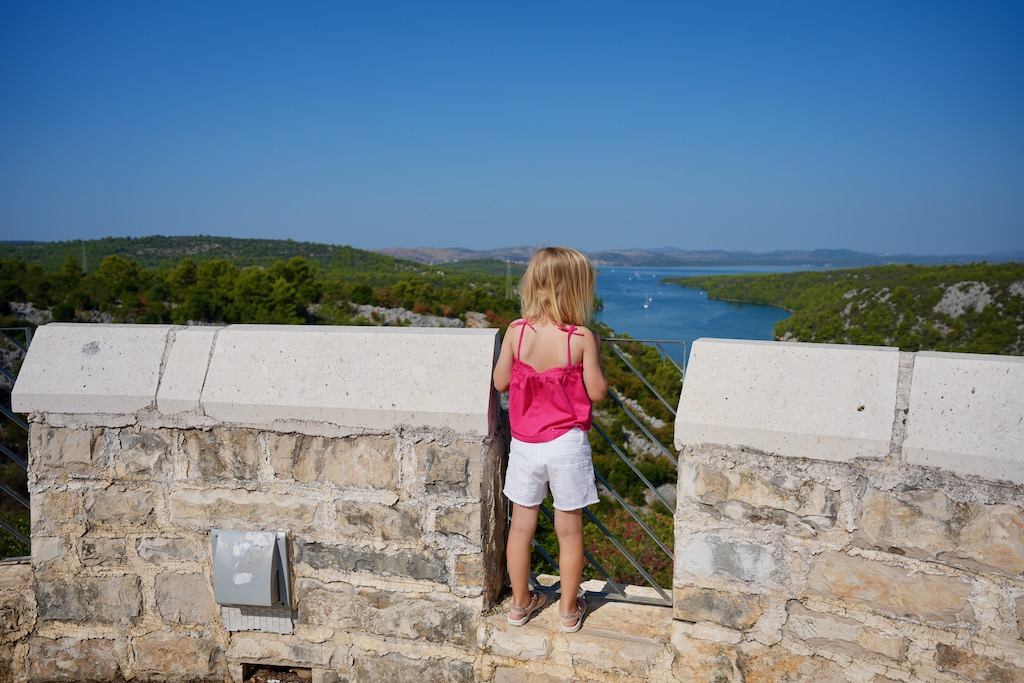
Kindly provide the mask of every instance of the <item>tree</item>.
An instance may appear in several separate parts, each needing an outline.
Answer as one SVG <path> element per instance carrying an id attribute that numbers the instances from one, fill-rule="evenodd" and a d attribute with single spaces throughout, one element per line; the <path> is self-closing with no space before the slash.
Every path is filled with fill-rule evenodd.
<path id="1" fill-rule="evenodd" d="M 254 323 L 274 323 L 291 324 L 304 322 L 302 312 L 302 303 L 293 286 L 283 278 L 276 277 L 259 267 L 251 267 L 243 270 L 236 281 L 234 292 L 234 303 L 232 309 L 232 318 Z"/>
<path id="2" fill-rule="evenodd" d="M 96 276 L 103 298 L 112 303 L 116 300 L 120 300 L 137 293 L 141 288 L 143 276 L 142 270 L 135 261 L 130 261 L 119 256 L 113 255 L 104 258 L 97 271 Z"/>

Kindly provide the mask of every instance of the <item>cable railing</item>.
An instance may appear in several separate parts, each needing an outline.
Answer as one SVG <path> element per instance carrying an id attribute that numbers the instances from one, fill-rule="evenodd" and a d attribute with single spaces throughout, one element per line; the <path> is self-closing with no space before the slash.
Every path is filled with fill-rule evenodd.
<path id="1" fill-rule="evenodd" d="M 635 397 L 622 397 L 610 377 L 609 396 L 614 407 L 610 410 L 596 407 L 591 439 L 593 451 L 610 451 L 616 458 L 604 457 L 600 461 L 610 468 L 618 460 L 645 490 L 645 503 L 640 505 L 615 489 L 595 456 L 595 472 L 602 503 L 584 510 L 585 526 L 593 526 L 615 551 L 601 555 L 585 544 L 585 556 L 591 571 L 585 571 L 584 580 L 600 577 L 604 581 L 600 589 L 587 591 L 604 599 L 642 604 L 671 605 L 671 570 L 659 580 L 651 564 L 660 562 L 671 567 L 674 559 L 671 525 L 660 533 L 650 521 L 654 512 L 672 517 L 675 506 L 644 471 L 644 461 L 664 459 L 671 464 L 671 485 L 674 490 L 677 459 L 671 449 L 671 437 L 666 435 L 659 439 L 650 425 L 657 420 L 641 409 Z M 656 381 L 646 376 L 640 365 L 651 365 L 650 353 L 641 363 L 637 353 L 641 346 L 657 350 L 657 364 L 674 370 L 680 383 L 685 373 L 686 342 L 681 341 L 622 338 L 605 338 L 601 341 L 613 352 L 605 364 L 617 363 L 620 370 L 637 378 L 650 397 L 674 420 L 677 397 L 667 398 L 663 378 L 659 389 Z M 560 584 L 541 585 L 539 577 L 549 566 L 557 575 L 558 565 L 554 553 L 546 547 L 539 531 L 532 544 L 541 562 L 535 562 L 531 582 L 536 589 L 557 590 Z M 612 518 L 628 519 L 640 533 L 624 538 L 625 534 L 608 529 Z M 622 571 L 613 571 L 608 565 L 615 563 L 621 566 L 624 560 L 631 576 L 640 578 L 643 583 L 622 580 Z M 632 437 L 627 444 L 615 437 L 614 432 L 626 433 L 632 429 L 639 430 L 639 445 Z M 541 507 L 542 517 L 553 526 L 553 513 L 546 501 Z M 680 363 L 666 349 L 668 345 L 682 351 Z M 637 546 L 646 546 L 647 552 L 641 554 Z M 605 421 L 617 425 L 616 429 L 609 428 Z M 538 565 L 544 565 L 544 571 L 538 571 Z"/>
<path id="2" fill-rule="evenodd" d="M 27 475 L 27 458 L 20 454 L 27 453 L 27 445 L 29 426 L 20 416 L 11 410 L 9 386 L 13 387 L 17 377 L 17 370 L 31 343 L 32 329 L 28 327 L 0 328 L 0 344 L 4 351 L 0 356 L 0 376 L 4 382 L 3 399 L 0 403 L 0 415 L 3 419 L 2 439 L 0 443 L 0 473 L 7 474 L 0 479 L 0 561 L 26 559 L 31 546 L 27 529 L 19 528 L 18 520 L 27 520 L 30 506 L 27 490 L 22 492 L 19 485 Z"/>

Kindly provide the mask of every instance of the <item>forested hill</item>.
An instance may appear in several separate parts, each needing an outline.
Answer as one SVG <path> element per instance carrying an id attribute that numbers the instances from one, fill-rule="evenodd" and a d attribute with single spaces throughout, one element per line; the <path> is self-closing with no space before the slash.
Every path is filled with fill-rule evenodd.
<path id="1" fill-rule="evenodd" d="M 707 291 L 710 298 L 778 306 L 793 311 L 793 316 L 776 324 L 775 337 L 791 341 L 897 346 L 906 351 L 928 350 L 1013 355 L 1024 355 L 1024 263 L 978 264 L 943 266 L 885 266 L 859 269 L 789 273 L 732 275 L 671 278 L 664 281 Z"/>
<path id="2" fill-rule="evenodd" d="M 315 265 L 321 274 L 353 270 L 379 271 L 384 270 L 434 271 L 421 264 L 351 247 L 287 240 L 251 239 L 205 236 L 149 236 L 136 238 L 126 237 L 109 237 L 100 239 L 39 243 L 22 243 L 10 242 L 2 244 L 3 255 L 29 263 L 37 263 L 49 272 L 61 268 L 68 256 L 72 256 L 90 272 L 96 269 L 105 257 L 117 256 L 133 262 L 145 269 L 164 270 L 174 268 L 185 258 L 191 258 L 195 263 L 223 259 L 239 267 L 258 266 L 268 267 L 277 262 L 300 257 Z"/>
<path id="3" fill-rule="evenodd" d="M 348 247 L 286 241 L 205 237 L 147 237 L 52 243 L 2 243 L 0 257 L 0 319 L 17 326 L 18 317 L 41 321 L 93 321 L 151 323 L 287 323 L 360 324 L 367 314 L 357 307 L 401 308 L 416 315 L 460 318 L 478 325 L 481 317 L 494 326 L 506 325 L 518 312 L 518 300 L 510 294 L 511 271 L 502 262 L 482 262 L 440 267 L 411 262 Z"/>

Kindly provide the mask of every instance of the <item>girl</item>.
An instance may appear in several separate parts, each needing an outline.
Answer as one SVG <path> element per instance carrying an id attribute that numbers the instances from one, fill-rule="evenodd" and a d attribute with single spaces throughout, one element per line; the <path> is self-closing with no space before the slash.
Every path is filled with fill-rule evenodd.
<path id="1" fill-rule="evenodd" d="M 514 504 L 507 546 L 508 569 L 514 600 L 507 621 L 520 626 L 547 602 L 544 593 L 529 590 L 531 545 L 538 519 L 539 507 L 550 487 L 555 509 L 554 521 L 560 549 L 559 558 L 561 588 L 560 627 L 563 632 L 579 631 L 586 608 L 584 597 L 577 597 L 584 559 L 581 509 L 598 501 L 587 431 L 591 428 L 591 402 L 604 398 L 608 387 L 599 359 L 599 337 L 582 325 L 591 321 L 596 275 L 587 257 L 572 248 L 546 247 L 534 253 L 519 286 L 523 318 L 510 323 L 492 376 L 497 391 L 509 391 L 509 413 L 512 437 L 504 494 Z"/>

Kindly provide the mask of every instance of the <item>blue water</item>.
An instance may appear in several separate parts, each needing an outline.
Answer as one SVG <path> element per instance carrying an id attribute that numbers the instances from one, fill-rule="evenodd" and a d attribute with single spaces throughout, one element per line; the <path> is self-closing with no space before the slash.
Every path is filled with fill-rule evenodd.
<path id="1" fill-rule="evenodd" d="M 747 273 L 786 272 L 805 269 L 782 266 L 749 266 L 726 268 L 701 267 L 673 268 L 601 267 L 597 280 L 597 294 L 603 301 L 604 307 L 595 317 L 618 334 L 625 333 L 639 339 L 676 340 L 689 342 L 702 337 L 766 340 L 774 339 L 773 329 L 776 323 L 791 315 L 788 311 L 776 307 L 709 300 L 703 291 L 659 283 L 662 278 L 696 275 Z M 682 346 L 666 345 L 665 349 L 678 360 L 682 359 Z"/>

